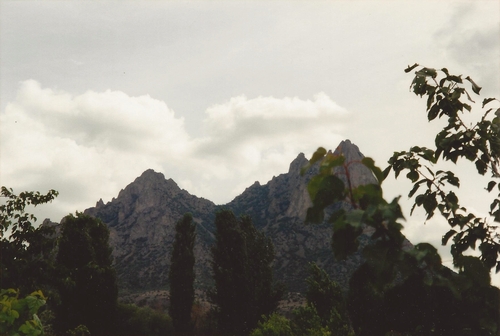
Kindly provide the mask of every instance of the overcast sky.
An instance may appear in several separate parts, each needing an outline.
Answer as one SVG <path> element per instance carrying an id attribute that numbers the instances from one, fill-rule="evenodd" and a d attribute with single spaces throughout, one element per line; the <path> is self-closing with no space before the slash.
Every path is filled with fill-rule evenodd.
<path id="1" fill-rule="evenodd" d="M 64 215 L 93 206 L 101 198 L 107 203 L 145 170 L 151 168 L 176 181 L 182 189 L 220 204 L 227 203 L 256 181 L 264 184 L 274 176 L 287 172 L 289 164 L 301 151 L 309 157 L 319 145 L 334 149 L 341 140 L 349 139 L 383 168 L 393 151 L 406 150 L 413 145 L 431 145 L 439 124 L 429 124 L 425 117 L 425 102 L 408 91 L 413 75 L 402 72 L 406 66 L 416 62 L 429 67 L 447 67 L 452 73 L 469 75 L 483 87 L 482 98 L 500 95 L 500 1 L 486 1 L 233 1 L 29 2 L 0 1 L 0 183 L 16 191 L 57 189 L 61 194 L 56 201 L 39 209 L 39 217 L 59 221 Z M 407 219 L 405 232 L 413 243 L 426 240 L 437 244 L 448 227 L 437 219 L 424 225 L 422 214 L 409 218 L 409 203 L 402 197 Z M 478 180 L 472 179 L 468 186 L 475 192 L 464 192 L 464 199 L 482 215 L 488 212 L 488 195 L 478 194 Z M 387 198 L 408 194 L 409 183 L 390 179 L 384 183 Z M 459 166 L 465 177 L 474 175 L 474 169 Z"/>

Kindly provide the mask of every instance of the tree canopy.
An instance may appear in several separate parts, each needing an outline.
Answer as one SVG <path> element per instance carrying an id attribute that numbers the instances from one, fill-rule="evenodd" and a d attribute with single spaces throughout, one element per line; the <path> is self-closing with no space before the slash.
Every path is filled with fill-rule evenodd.
<path id="1" fill-rule="evenodd" d="M 306 215 L 310 222 L 322 222 L 326 208 L 337 202 L 349 202 L 353 211 L 337 210 L 326 219 L 333 224 L 332 248 L 336 257 L 342 259 L 358 249 L 358 238 L 366 227 L 372 227 L 371 243 L 362 250 L 366 261 L 350 280 L 349 311 L 358 335 L 382 335 L 390 331 L 467 335 L 495 334 L 499 328 L 499 289 L 490 285 L 489 269 L 496 267 L 499 271 L 500 236 L 495 226 L 467 211 L 451 188 L 457 188 L 461 185 L 454 172 L 434 169 L 440 158 L 454 162 L 463 158 L 473 162 L 481 176 L 490 171 L 492 179 L 485 188 L 491 192 L 497 184 L 500 149 L 500 109 L 488 108 L 475 126 L 468 127 L 460 117 L 461 112 L 473 110 L 470 105 L 460 100 L 464 96 L 472 103 L 471 94 L 464 88 L 461 76 L 450 75 L 447 69 L 440 70 L 441 78 L 435 69 L 419 67 L 411 86 L 415 94 L 427 97 L 427 117 L 430 122 L 438 117 L 448 117 L 448 124 L 435 136 L 436 149 L 414 146 L 409 151 L 395 152 L 384 172 L 369 158 L 363 158 L 362 163 L 372 171 L 380 184 L 362 185 L 356 188 L 345 186 L 341 179 L 334 174 L 334 167 L 346 165 L 344 157 L 329 153 L 323 148 L 319 148 L 310 159 L 309 167 L 318 162 L 320 171 L 311 181 L 308 188 L 313 204 Z M 409 249 L 403 247 L 405 238 L 401 231 L 403 217 L 398 197 L 389 202 L 384 199 L 381 184 L 392 169 L 397 177 L 403 170 L 407 170 L 406 176 L 415 184 L 408 196 L 413 197 L 421 186 L 427 188 L 424 192 L 415 196 L 413 208 L 423 206 L 429 220 L 437 209 L 453 228 L 442 239 L 444 245 L 453 237 L 451 250 L 458 273 L 443 267 L 437 250 L 429 243 L 420 243 Z M 500 222 L 500 200 L 496 197 L 490 205 L 490 214 L 495 222 Z M 474 93 L 478 95 L 481 89 L 471 78 L 465 77 Z M 480 258 L 464 254 L 469 249 L 474 250 L 479 240 Z M 483 100 L 482 108 L 496 100 L 488 98 Z M 416 64 L 404 71 L 409 72 L 420 66 Z M 407 316 L 417 317 L 411 323 Z M 403 305 L 410 301 L 417 306 Z M 408 297 L 418 292 L 417 297 Z"/>

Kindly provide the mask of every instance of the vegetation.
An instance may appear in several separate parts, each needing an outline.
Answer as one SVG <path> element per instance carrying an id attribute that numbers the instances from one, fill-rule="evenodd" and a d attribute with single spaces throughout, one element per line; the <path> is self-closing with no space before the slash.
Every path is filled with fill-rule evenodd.
<path id="1" fill-rule="evenodd" d="M 46 293 L 51 293 L 53 289 L 51 285 L 54 274 L 54 268 L 51 260 L 52 252 L 56 242 L 53 236 L 54 232 L 53 228 L 45 227 L 34 228 L 33 224 L 36 220 L 35 216 L 26 211 L 29 206 L 36 206 L 50 202 L 58 195 L 57 191 L 51 190 L 44 195 L 31 191 L 22 192 L 17 196 L 12 190 L 2 186 L 0 196 L 4 201 L 0 206 L 0 236 L 1 240 L 0 249 L 0 270 L 3 288 L 19 288 L 22 296 L 41 289 Z"/>
<path id="2" fill-rule="evenodd" d="M 60 273 L 61 285 L 60 289 L 61 303 L 56 312 L 55 330 L 61 333 L 66 330 L 75 328 L 79 325 L 85 325 L 93 335 L 109 335 L 111 331 L 109 322 L 114 320 L 117 302 L 118 291 L 115 272 L 112 265 L 111 249 L 108 244 L 109 232 L 108 227 L 99 220 L 78 212 L 76 216 L 70 215 L 66 216 L 61 223 L 61 233 L 56 261 L 56 266 Z"/>
<path id="3" fill-rule="evenodd" d="M 313 263 L 310 266 L 310 275 L 306 280 L 308 284 L 308 288 L 306 293 L 307 305 L 299 308 L 293 311 L 293 319 L 289 320 L 282 316 L 275 313 L 264 319 L 264 321 L 259 322 L 257 328 L 252 331 L 251 336 L 308 336 L 312 335 L 325 336 L 333 335 L 338 336 L 350 336 L 354 335 L 349 323 L 345 301 L 338 285 L 330 279 L 326 272 Z"/>
<path id="4" fill-rule="evenodd" d="M 191 214 L 185 214 L 182 219 L 178 221 L 175 228 L 176 232 L 171 259 L 171 264 L 169 273 L 170 287 L 170 305 L 169 312 L 172 319 L 175 331 L 181 333 L 186 333 L 192 331 L 193 327 L 191 319 L 191 312 L 194 300 L 194 278 L 195 280 L 194 267 L 195 259 L 193 251 L 196 233 L 195 232 L 196 228 Z"/>
<path id="5" fill-rule="evenodd" d="M 144 335 L 153 336 L 171 335 L 173 331 L 172 319 L 165 313 L 158 311 L 156 311 L 148 307 L 139 307 L 129 304 L 118 304 L 117 309 L 116 327 L 111 335 L 130 336 Z"/>
<path id="6" fill-rule="evenodd" d="M 496 264 L 499 251 L 498 234 L 485 220 L 479 219 L 459 205 L 458 198 L 453 192 L 445 190 L 445 186 L 459 187 L 459 180 L 452 171 L 432 171 L 433 166 L 421 166 L 420 159 L 436 164 L 440 157 L 455 162 L 462 157 L 474 162 L 479 173 L 484 175 L 489 168 L 494 178 L 498 177 L 497 168 L 499 155 L 500 109 L 496 110 L 494 118 L 487 119 L 492 109 L 487 110 L 475 127 L 468 128 L 459 117 L 464 109 L 471 110 L 471 106 L 459 100 L 463 93 L 471 100 L 469 93 L 462 87 L 461 76 L 451 76 L 446 68 L 440 71 L 445 75 L 438 82 L 436 69 L 421 68 L 416 73 L 411 87 L 417 95 L 428 95 L 427 105 L 429 121 L 442 116 L 448 117 L 448 124 L 436 137 L 436 150 L 413 146 L 409 152 L 398 152 L 389 160 L 390 165 L 383 173 L 370 158 L 363 159 L 363 164 L 370 168 L 381 184 L 390 171 L 394 170 L 397 176 L 404 168 L 408 170 L 407 177 L 415 184 L 409 195 L 413 196 L 420 186 L 427 186 L 427 191 L 415 197 L 415 206 L 422 206 L 430 219 L 437 208 L 451 226 L 459 228 L 460 233 L 453 229 L 443 237 L 443 245 L 454 235 L 454 242 L 451 249 L 458 274 L 443 267 L 436 249 L 427 243 L 418 244 L 412 249 L 403 249 L 404 237 L 401 232 L 403 226 L 399 222 L 403 217 L 397 198 L 389 202 L 383 199 L 381 185 L 364 185 L 354 188 L 346 187 L 340 178 L 334 175 L 334 167 L 347 166 L 344 156 L 336 156 L 319 147 L 310 160 L 310 165 L 320 161 L 319 174 L 309 182 L 309 191 L 313 204 L 307 215 L 309 222 L 323 221 L 325 209 L 337 202 L 347 202 L 353 210 L 348 212 L 341 208 L 327 218 L 333 225 L 332 247 L 337 258 L 344 258 L 358 248 L 358 238 L 366 225 L 374 230 L 370 244 L 363 251 L 366 261 L 351 278 L 348 305 L 353 324 L 358 335 L 383 335 L 393 330 L 410 334 L 467 335 L 493 335 L 498 332 L 499 290 L 490 284 L 489 269 Z M 494 200 L 489 209 L 495 221 L 500 221 L 500 200 Z M 479 239 L 481 257 L 465 256 L 464 252 L 469 248 L 474 249 Z M 474 93 L 479 94 L 479 87 L 467 76 Z M 491 181 L 486 188 L 490 191 L 495 187 L 496 181 Z M 483 107 L 496 99 L 488 98 L 483 101 Z M 405 70 L 410 71 L 419 65 L 415 65 Z M 470 311 L 474 306 L 480 313 Z"/>
<path id="7" fill-rule="evenodd" d="M 238 220 L 230 210 L 222 210 L 217 213 L 215 218 L 216 232 L 215 244 L 212 249 L 215 288 L 212 299 L 217 308 L 218 331 L 222 334 L 244 335 L 254 328 L 262 315 L 267 315 L 275 310 L 283 293 L 283 288 L 273 285 L 272 264 L 274 257 L 274 250 L 271 241 L 255 229 L 249 217 L 244 216 Z"/>
<path id="8" fill-rule="evenodd" d="M 9 336 L 20 335 L 25 335 L 34 336 L 43 334 L 44 331 L 42 323 L 37 314 L 39 308 L 45 305 L 46 299 L 41 291 L 34 292 L 24 298 L 19 299 L 19 290 L 9 289 L 0 291 L 0 334 Z"/>
<path id="9" fill-rule="evenodd" d="M 406 176 L 414 185 L 408 196 L 415 198 L 412 210 L 416 207 L 422 207 L 425 211 L 428 219 L 432 218 L 436 210 L 447 220 L 451 228 L 442 238 L 443 246 L 452 238 L 451 251 L 455 267 L 463 267 L 464 252 L 476 249 L 477 243 L 481 254 L 480 259 L 488 269 L 496 268 L 496 272 L 500 272 L 500 235 L 489 219 L 479 217 L 460 204 L 459 200 L 453 189 L 460 187 L 460 179 L 454 172 L 437 169 L 434 167 L 443 161 L 456 163 L 460 160 L 473 162 L 479 175 L 491 174 L 491 180 L 483 187 L 490 192 L 498 186 L 500 157 L 500 111 L 497 98 L 485 98 L 482 103 L 483 112 L 474 125 L 468 126 L 463 119 L 464 110 L 471 112 L 472 108 L 468 103 L 474 103 L 469 92 L 463 86 L 462 76 L 451 75 L 445 67 L 439 71 L 420 66 L 411 85 L 414 93 L 419 96 L 427 96 L 427 117 L 429 121 L 442 118 L 447 119 L 447 125 L 435 136 L 435 148 L 431 149 L 423 147 L 415 146 L 408 151 L 395 152 L 383 174 L 388 175 L 392 169 L 397 177 L 402 171 L 407 171 Z M 500 222 L 500 194 L 490 203 L 489 212 L 495 222 Z M 471 83 L 472 92 L 479 95 L 481 88 L 469 76 L 464 79 Z M 416 63 L 404 71 L 409 72 L 418 67 Z M 424 187 L 425 191 L 417 195 L 419 187 Z M 497 108 L 490 107 L 496 100 Z M 467 103 L 460 99 L 467 96 Z"/>

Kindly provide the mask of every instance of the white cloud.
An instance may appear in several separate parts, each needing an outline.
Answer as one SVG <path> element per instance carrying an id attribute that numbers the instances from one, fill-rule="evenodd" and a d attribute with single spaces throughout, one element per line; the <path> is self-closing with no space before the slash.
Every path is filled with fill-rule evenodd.
<path id="1" fill-rule="evenodd" d="M 273 176 L 287 171 L 289 164 L 301 151 L 309 155 L 319 146 L 328 146 L 335 147 L 343 138 L 340 134 L 345 127 L 349 113 L 324 93 L 318 93 L 310 100 L 304 100 L 296 97 L 290 98 L 259 97 L 252 99 L 242 96 L 234 97 L 222 104 L 215 105 L 207 109 L 204 122 L 206 137 L 196 139 L 195 157 L 204 163 L 204 174 L 207 179 L 220 179 L 212 188 L 225 189 L 226 195 L 216 195 L 215 201 L 230 200 L 227 196 L 234 197 L 256 181 L 265 183 Z"/>
<path id="2" fill-rule="evenodd" d="M 119 191 L 148 168 L 163 172 L 167 178 L 172 178 L 191 193 L 222 203 L 228 202 L 255 181 L 266 182 L 274 175 L 286 172 L 291 161 L 302 151 L 309 155 L 320 145 L 335 146 L 342 138 L 339 134 L 345 125 L 348 112 L 339 106 L 324 93 L 319 93 L 311 99 L 260 97 L 252 99 L 240 96 L 229 99 L 226 103 L 215 105 L 207 109 L 205 119 L 206 137 L 192 137 L 187 133 L 184 123 L 166 103 L 148 96 L 131 97 L 121 91 L 87 92 L 76 94 L 44 87 L 34 79 L 21 82 L 15 101 L 8 103 L 4 112 L 0 115 L 2 142 L 1 183 L 19 190 L 46 190 L 53 188 L 61 192 L 48 214 L 57 219 L 70 212 L 91 206 L 100 198 L 108 200 L 117 195 Z"/>

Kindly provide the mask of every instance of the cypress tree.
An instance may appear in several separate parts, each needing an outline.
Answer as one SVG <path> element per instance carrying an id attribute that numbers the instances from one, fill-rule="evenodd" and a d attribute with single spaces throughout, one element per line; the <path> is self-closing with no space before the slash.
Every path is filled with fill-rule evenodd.
<path id="1" fill-rule="evenodd" d="M 273 284 L 272 265 L 274 258 L 274 249 L 271 241 L 260 232 L 256 230 L 248 216 L 244 216 L 238 220 L 230 210 L 222 210 L 216 214 L 215 222 L 216 230 L 216 242 L 212 249 L 212 264 L 215 287 L 212 297 L 213 303 L 217 306 L 218 325 L 219 333 L 225 335 L 243 335 L 255 328 L 260 317 L 271 313 L 276 307 L 283 294 L 282 287 L 278 288 Z"/>
<path id="2" fill-rule="evenodd" d="M 171 265 L 169 273 L 170 289 L 170 305 L 169 312 L 173 322 L 174 330 L 179 333 L 187 333 L 192 331 L 193 326 L 191 320 L 191 311 L 194 300 L 194 281 L 195 277 L 194 270 L 195 257 L 193 252 L 196 233 L 195 232 L 195 225 L 191 214 L 187 213 L 183 217 L 176 225 L 176 232 L 171 259 Z"/>
<path id="3" fill-rule="evenodd" d="M 58 333 L 63 333 L 80 325 L 85 325 L 93 335 L 109 335 L 113 330 L 118 292 L 115 272 L 112 266 L 111 248 L 109 246 L 109 230 L 106 225 L 99 220 L 78 212 L 76 216 L 70 215 L 66 216 L 61 223 L 62 228 L 56 260 L 56 265 L 61 274 L 62 281 L 60 288 L 61 305 L 57 308 L 56 319 L 54 325 Z"/>

